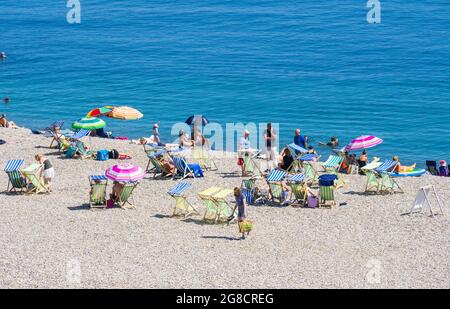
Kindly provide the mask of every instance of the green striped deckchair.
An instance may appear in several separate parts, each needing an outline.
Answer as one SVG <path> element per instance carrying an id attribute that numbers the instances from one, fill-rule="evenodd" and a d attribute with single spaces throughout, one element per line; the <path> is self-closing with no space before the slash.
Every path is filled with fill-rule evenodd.
<path id="1" fill-rule="evenodd" d="M 217 212 L 216 222 L 225 222 L 229 223 L 227 219 L 233 214 L 233 209 L 234 209 L 228 202 L 226 198 L 231 194 L 233 193 L 233 190 L 229 189 L 223 189 L 218 192 L 212 195 L 212 198 L 216 206 Z"/>
<path id="2" fill-rule="evenodd" d="M 204 147 L 195 147 L 192 151 L 193 158 L 200 164 L 200 166 L 206 170 L 218 170 L 218 168 L 214 160 L 211 158 L 209 150 Z"/>
<path id="3" fill-rule="evenodd" d="M 104 175 L 91 175 L 93 176 L 89 176 L 90 186 L 91 188 L 89 194 L 89 202 L 90 208 L 105 208 L 107 207 L 107 203 L 106 192 L 108 180 L 107 179 Z"/>
<path id="4" fill-rule="evenodd" d="M 380 183 L 376 173 L 372 170 L 367 170 L 367 168 L 365 173 L 367 178 L 366 181 L 365 192 L 379 192 L 380 190 Z"/>
<path id="5" fill-rule="evenodd" d="M 213 195 L 223 190 L 219 187 L 211 187 L 198 193 L 198 195 L 205 207 L 205 212 L 203 218 L 204 222 L 211 222 L 215 223 L 217 219 L 217 212 L 218 214 L 217 204 L 214 202 Z"/>
<path id="6" fill-rule="evenodd" d="M 180 182 L 168 192 L 171 197 L 175 199 L 175 205 L 173 210 L 172 217 L 179 216 L 186 217 L 192 214 L 200 214 L 193 205 L 187 201 L 187 199 L 185 195 L 185 191 L 191 187 L 191 184 L 184 182 Z"/>
<path id="7" fill-rule="evenodd" d="M 334 155 L 330 155 L 328 159 L 325 162 L 319 163 L 324 169 L 325 172 L 330 173 L 335 173 L 340 170 L 339 169 L 341 165 L 343 160 L 342 157 Z"/>
<path id="8" fill-rule="evenodd" d="M 293 174 L 295 175 L 290 175 L 288 178 L 287 183 L 291 189 L 291 196 L 290 198 L 291 202 L 291 206 L 298 206 L 302 207 L 305 205 L 307 197 L 306 194 L 304 181 L 306 177 L 302 174 Z"/>
<path id="9" fill-rule="evenodd" d="M 26 180 L 20 171 L 20 167 L 24 164 L 24 160 L 20 159 L 15 159 L 17 160 L 9 160 L 6 165 L 4 169 L 8 176 L 8 181 L 7 192 L 10 192 L 19 193 L 23 192 L 26 187 Z"/>
<path id="10" fill-rule="evenodd" d="M 311 185 L 313 184 L 317 184 L 318 183 L 319 175 L 315 168 L 313 166 L 310 162 L 303 162 L 303 173 L 305 177 L 307 183 Z"/>
<path id="11" fill-rule="evenodd" d="M 337 204 L 336 202 L 335 195 L 335 190 L 334 186 L 319 186 L 319 192 L 320 198 L 319 203 L 319 207 L 327 208 L 331 208 Z"/>
<path id="12" fill-rule="evenodd" d="M 286 176 L 287 172 L 283 170 L 277 169 L 273 169 L 269 174 L 266 179 L 267 183 L 269 187 L 269 191 L 271 198 L 272 202 L 278 205 L 281 205 L 284 201 L 285 203 L 285 194 L 283 188 L 282 182 Z"/>
<path id="13" fill-rule="evenodd" d="M 41 175 L 43 171 L 43 165 L 35 163 L 30 165 L 24 169 L 20 170 L 26 179 L 27 183 L 27 187 L 26 192 L 28 194 L 37 193 L 35 194 L 44 193 L 49 193 L 49 191 L 45 184 L 43 182 Z"/>
<path id="14" fill-rule="evenodd" d="M 120 193 L 116 202 L 122 208 L 137 208 L 134 204 L 133 192 L 136 187 L 137 187 L 138 183 L 139 182 L 128 182 L 130 183 L 125 183 Z"/>
<path id="15" fill-rule="evenodd" d="M 244 172 L 254 177 L 258 177 L 262 176 L 262 173 L 260 169 L 254 160 L 250 155 L 243 157 L 244 161 L 244 168 L 245 166 Z"/>

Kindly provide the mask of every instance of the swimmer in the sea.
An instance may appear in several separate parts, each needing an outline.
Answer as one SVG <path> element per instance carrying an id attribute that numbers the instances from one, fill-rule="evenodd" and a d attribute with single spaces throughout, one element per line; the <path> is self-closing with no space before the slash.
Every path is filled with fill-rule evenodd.
<path id="1" fill-rule="evenodd" d="M 3 100 L 5 104 L 8 104 L 10 102 L 10 98 L 9 97 L 5 97 Z"/>
<path id="2" fill-rule="evenodd" d="M 5 52 L 3 50 L 0 54 L 0 57 L 3 63 L 5 62 L 7 57 Z"/>

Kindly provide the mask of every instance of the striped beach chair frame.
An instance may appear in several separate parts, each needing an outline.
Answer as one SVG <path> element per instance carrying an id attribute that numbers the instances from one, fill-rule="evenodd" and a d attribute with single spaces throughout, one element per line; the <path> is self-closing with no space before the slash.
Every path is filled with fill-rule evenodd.
<path id="1" fill-rule="evenodd" d="M 176 185 L 169 191 L 167 192 L 175 201 L 174 209 L 173 210 L 172 217 L 181 216 L 184 218 L 192 214 L 201 214 L 197 210 L 192 204 L 188 202 L 186 197 L 185 192 L 193 186 L 185 182 L 181 182 Z"/>
<path id="2" fill-rule="evenodd" d="M 325 172 L 330 173 L 336 173 L 338 172 L 343 161 L 343 158 L 339 156 L 335 155 L 330 155 L 326 161 L 319 164 L 324 168 L 324 170 Z"/>
<path id="3" fill-rule="evenodd" d="M 36 193 L 34 194 L 45 193 L 49 193 L 49 190 L 47 186 L 43 183 L 42 174 L 44 166 L 41 164 L 34 163 L 23 169 L 21 171 L 25 178 L 27 182 L 26 194 L 31 194 Z"/>
<path id="4" fill-rule="evenodd" d="M 287 174 L 287 172 L 283 170 L 277 169 L 273 169 L 268 175 L 266 179 L 266 181 L 269 187 L 269 192 L 272 202 L 278 205 L 281 205 L 285 200 L 284 190 L 283 189 L 282 182 L 285 178 Z"/>
<path id="5" fill-rule="evenodd" d="M 319 207 L 322 208 L 331 208 L 337 205 L 336 199 L 335 196 L 335 187 L 333 186 L 319 186 Z"/>
<path id="6" fill-rule="evenodd" d="M 205 207 L 205 211 L 204 214 L 203 219 L 205 222 L 209 222 L 216 223 L 217 219 L 218 209 L 217 210 L 217 205 L 214 200 L 213 195 L 219 192 L 224 189 L 218 187 L 211 187 L 198 193 L 198 196 L 202 202 Z"/>
<path id="7" fill-rule="evenodd" d="M 380 183 L 379 188 L 379 193 L 393 193 L 398 192 L 402 193 L 404 192 L 399 185 L 395 179 L 390 176 L 394 173 L 395 169 L 398 164 L 398 162 L 391 160 L 387 160 L 378 167 L 373 170 L 378 174 Z"/>
<path id="8" fill-rule="evenodd" d="M 108 179 L 103 175 L 90 175 L 89 178 L 90 185 L 89 200 L 89 204 L 90 208 L 107 208 L 106 188 L 107 190 Z"/>
<path id="9" fill-rule="evenodd" d="M 179 156 L 172 156 L 172 160 L 174 164 L 175 168 L 175 171 L 173 175 L 173 179 L 178 178 L 184 179 L 188 177 L 192 177 L 195 178 L 195 175 L 193 171 L 189 166 L 185 159 L 183 157 Z"/>
<path id="10" fill-rule="evenodd" d="M 306 155 L 308 151 L 304 148 L 299 146 L 294 143 L 292 143 L 285 146 L 290 150 L 293 161 L 287 170 L 290 171 L 295 172 L 299 170 L 301 166 L 299 159 Z"/>
<path id="11" fill-rule="evenodd" d="M 291 206 L 298 206 L 302 207 L 305 205 L 307 196 L 304 188 L 305 182 L 305 175 L 301 174 L 292 174 L 294 175 L 289 175 L 287 179 L 287 183 L 291 189 L 291 196 L 290 198 L 291 202 Z"/>
<path id="12" fill-rule="evenodd" d="M 9 160 L 6 164 L 4 170 L 8 176 L 8 179 L 7 192 L 11 192 L 18 193 L 24 192 L 24 191 L 26 187 L 26 180 L 24 176 L 22 174 L 20 170 L 21 166 L 23 165 L 24 161 L 23 159 L 12 159 L 14 160 Z"/>
<path id="13" fill-rule="evenodd" d="M 215 162 L 211 156 L 210 154 L 210 150 L 205 147 L 200 146 L 195 146 L 192 150 L 192 155 L 195 160 L 199 163 L 201 167 L 207 170 L 213 171 L 218 170 L 218 168 Z"/>
<path id="14" fill-rule="evenodd" d="M 120 207 L 124 209 L 129 208 L 136 208 L 136 206 L 134 202 L 133 192 L 139 183 L 136 181 L 134 182 L 129 182 L 125 183 L 120 193 L 116 202 Z"/>

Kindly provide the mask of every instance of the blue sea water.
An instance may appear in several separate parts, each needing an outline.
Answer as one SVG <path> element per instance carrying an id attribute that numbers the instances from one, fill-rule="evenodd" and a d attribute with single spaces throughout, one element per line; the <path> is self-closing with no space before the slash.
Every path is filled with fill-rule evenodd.
<path id="1" fill-rule="evenodd" d="M 84 115 L 92 108 L 108 104 L 133 106 L 146 114 L 143 119 L 131 122 L 106 120 L 115 134 L 135 137 L 150 134 L 151 124 L 159 120 L 162 134 L 168 138 L 172 124 L 194 113 L 205 114 L 213 122 L 280 122 L 281 144 L 291 142 L 293 130 L 298 127 L 315 142 L 327 140 L 335 134 L 344 142 L 363 134 L 373 134 L 384 139 L 384 143 L 369 152 L 386 158 L 398 153 L 403 163 L 422 162 L 426 159 L 450 159 L 450 6 L 448 0 L 382 1 L 382 24 L 369 24 L 366 19 L 367 9 L 365 0 L 292 1 L 266 0 L 186 0 L 182 1 L 142 0 L 115 1 L 111 0 L 81 0 L 81 25 L 68 24 L 66 20 L 66 0 L 0 0 L 0 50 L 6 50 L 8 57 L 6 63 L 0 66 L 0 97 L 10 96 L 10 105 L 0 105 L 0 110 L 21 125 L 37 128 L 44 127 L 55 119 L 65 119 L 68 124 Z"/>

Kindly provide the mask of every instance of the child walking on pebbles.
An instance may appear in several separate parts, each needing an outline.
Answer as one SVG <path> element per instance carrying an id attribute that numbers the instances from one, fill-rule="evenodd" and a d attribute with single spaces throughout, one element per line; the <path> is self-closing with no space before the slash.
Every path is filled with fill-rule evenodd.
<path id="1" fill-rule="evenodd" d="M 234 195 L 236 203 L 236 205 L 234 209 L 233 210 L 233 214 L 235 211 L 237 207 L 238 211 L 238 219 L 239 231 L 242 235 L 242 239 L 245 239 L 245 234 L 249 235 L 252 227 L 251 226 L 251 222 L 247 220 L 246 219 L 248 214 L 247 210 L 248 206 L 247 205 L 245 196 L 242 193 L 240 188 L 236 187 L 234 189 Z"/>
<path id="2" fill-rule="evenodd" d="M 40 154 L 36 154 L 35 157 L 36 161 L 37 161 L 44 166 L 44 181 L 47 186 L 49 192 L 51 192 L 52 191 L 51 186 L 51 182 L 52 180 L 55 176 L 55 172 L 52 164 L 51 161 L 44 156 Z"/>

